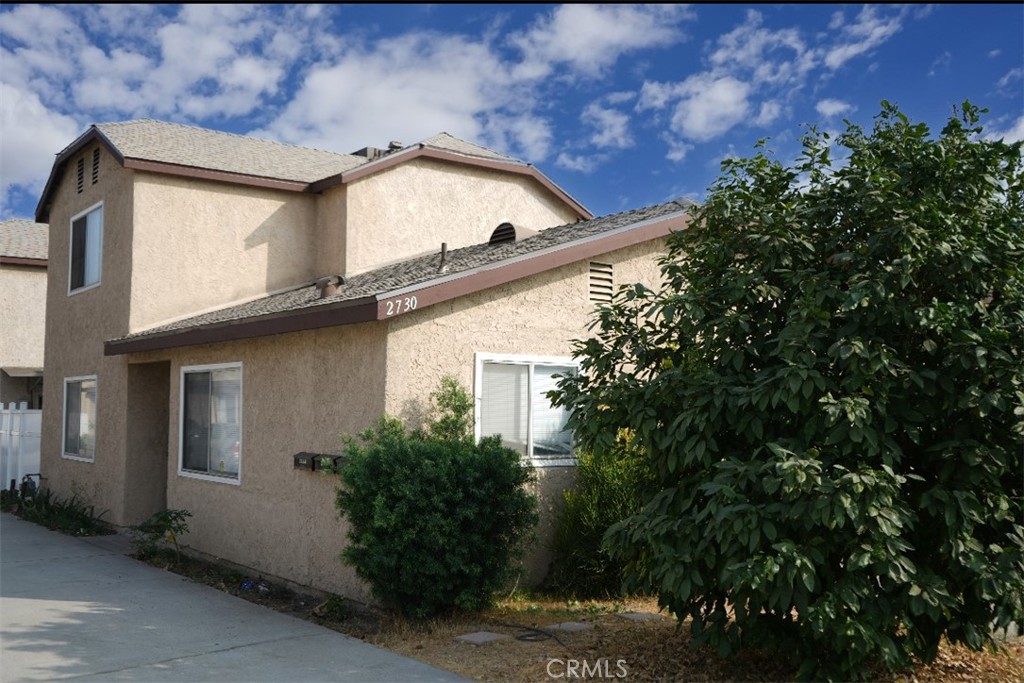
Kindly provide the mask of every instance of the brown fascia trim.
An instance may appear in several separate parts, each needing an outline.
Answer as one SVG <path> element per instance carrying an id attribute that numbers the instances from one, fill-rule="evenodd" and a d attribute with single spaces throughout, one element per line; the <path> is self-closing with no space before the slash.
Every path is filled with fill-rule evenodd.
<path id="1" fill-rule="evenodd" d="M 371 296 L 330 305 L 220 323 L 205 327 L 187 328 L 130 339 L 105 341 L 104 346 L 104 356 L 112 356 L 203 344 L 218 343 L 320 328 L 372 321 L 376 319 L 377 304 L 376 297 Z"/>
<path id="2" fill-rule="evenodd" d="M 349 183 L 417 158 L 426 158 L 523 175 L 534 179 L 564 202 L 569 205 L 583 218 L 589 220 L 594 216 L 581 204 L 534 167 L 519 163 L 464 155 L 436 148 L 421 145 L 409 150 L 388 155 L 380 159 L 310 184 L 309 189 L 313 192 L 320 192 L 335 186 Z"/>
<path id="3" fill-rule="evenodd" d="M 687 212 L 681 211 L 651 221 L 632 229 L 620 230 L 604 236 L 598 235 L 580 242 L 552 248 L 534 255 L 525 254 L 510 262 L 499 263 L 462 274 L 456 273 L 440 282 L 435 280 L 333 305 L 329 305 L 189 329 L 172 331 L 131 339 L 106 341 L 104 345 L 104 355 L 111 356 L 203 344 L 210 344 L 357 323 L 393 319 L 413 310 L 460 297 L 612 251 L 666 236 L 687 226 L 691 220 Z M 411 297 L 416 296 L 416 307 L 395 314 L 395 305 Z M 393 315 L 387 315 L 390 302 Z"/>
<path id="4" fill-rule="evenodd" d="M 125 158 L 122 165 L 127 169 L 198 179 L 207 180 L 272 189 L 300 192 L 306 191 L 309 186 L 307 182 L 281 180 L 277 179 L 234 173 L 230 172 L 134 158 Z"/>
<path id="5" fill-rule="evenodd" d="M 0 256 L 0 265 L 28 266 L 33 267 L 47 268 L 48 260 L 44 259 L 22 257 L 4 256 Z"/>

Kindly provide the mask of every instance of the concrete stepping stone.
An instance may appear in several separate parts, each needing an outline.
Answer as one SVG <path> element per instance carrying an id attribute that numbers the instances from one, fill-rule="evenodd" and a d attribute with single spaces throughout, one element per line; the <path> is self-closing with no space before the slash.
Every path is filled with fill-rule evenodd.
<path id="1" fill-rule="evenodd" d="M 485 631 L 470 633 L 455 637 L 456 640 L 469 643 L 475 645 L 481 645 L 500 640 L 509 638 L 511 636 Z"/>
<path id="2" fill-rule="evenodd" d="M 580 622 L 571 621 L 552 625 L 545 627 L 546 629 L 563 631 L 568 632 L 574 632 L 590 630 L 595 627 L 591 624 Z"/>
<path id="3" fill-rule="evenodd" d="M 629 619 L 635 621 L 643 621 L 660 620 L 664 619 L 663 615 L 657 613 L 643 612 L 624 612 L 617 615 L 622 618 Z"/>

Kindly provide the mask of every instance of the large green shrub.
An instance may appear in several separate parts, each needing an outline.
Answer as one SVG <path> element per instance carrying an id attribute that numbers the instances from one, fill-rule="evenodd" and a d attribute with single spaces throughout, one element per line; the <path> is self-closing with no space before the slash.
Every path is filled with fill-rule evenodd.
<path id="1" fill-rule="evenodd" d="M 831 163 L 832 140 L 811 130 L 799 161 L 788 167 L 759 152 L 754 158 L 730 160 L 689 228 L 671 236 L 661 292 L 637 287 L 621 294 L 600 314 L 595 337 L 578 345 L 582 373 L 563 381 L 562 401 L 575 409 L 571 423 L 585 445 L 608 445 L 620 427 L 632 428 L 656 470 L 659 490 L 641 512 L 615 528 L 610 538 L 638 586 L 653 588 L 678 619 L 692 618 L 693 644 L 711 644 L 724 656 L 744 646 L 768 647 L 796 658 L 805 677 L 850 679 L 870 675 L 871 666 L 905 667 L 913 655 L 931 661 L 942 637 L 978 649 L 993 642 L 992 628 L 1024 623 L 1024 211 L 1021 144 L 988 140 L 978 124 L 979 111 L 967 103 L 937 137 L 886 103 L 870 134 L 851 124 L 837 139 L 843 163 Z"/>
<path id="2" fill-rule="evenodd" d="M 376 599 L 413 617 L 424 617 L 453 610 L 479 610 L 491 604 L 493 594 L 517 571 L 523 546 L 536 524 L 536 498 L 527 488 L 533 471 L 522 463 L 517 453 L 502 446 L 499 437 L 486 438 L 475 444 L 456 420 L 445 420 L 442 427 L 434 427 L 444 414 L 423 432 L 410 435 L 396 418 L 383 418 L 377 428 L 362 433 L 362 441 L 348 440 L 337 505 L 351 527 L 343 557 L 370 586 Z M 456 385 L 447 385 L 447 391 L 466 392 Z M 472 408 L 472 403 L 456 401 L 451 404 Z M 430 436 L 444 432 L 452 438 Z"/>
<path id="3" fill-rule="evenodd" d="M 555 592 L 579 598 L 596 598 L 623 595 L 624 560 L 613 557 L 603 541 L 606 533 L 611 526 L 640 511 L 644 493 L 653 483 L 653 477 L 644 453 L 634 445 L 629 435 L 623 435 L 611 450 L 596 452 L 586 451 L 579 454 L 576 470 L 577 479 L 574 488 L 564 491 L 564 506 L 556 517 L 552 546 L 554 557 L 547 581 L 548 588 Z"/>

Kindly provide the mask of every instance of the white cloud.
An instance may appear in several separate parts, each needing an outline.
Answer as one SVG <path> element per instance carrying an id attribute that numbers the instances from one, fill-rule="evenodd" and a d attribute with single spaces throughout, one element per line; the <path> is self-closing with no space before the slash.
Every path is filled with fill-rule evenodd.
<path id="1" fill-rule="evenodd" d="M 751 82 L 756 85 L 774 85 L 799 81 L 814 65 L 813 56 L 800 36 L 799 31 L 792 28 L 773 30 L 763 28 L 763 17 L 758 11 L 750 10 L 744 23 L 718 39 L 717 47 L 710 56 L 710 63 L 717 68 L 724 68 L 733 73 L 739 70 L 749 74 Z"/>
<path id="2" fill-rule="evenodd" d="M 0 83 L 0 130 L 5 131 L 0 137 L 0 176 L 3 180 L 2 194 L 4 208 L 8 205 L 12 191 L 17 187 L 38 196 L 49 173 L 56 155 L 82 132 L 78 123 L 70 117 L 56 113 L 46 107 L 35 94 L 6 83 Z"/>
<path id="3" fill-rule="evenodd" d="M 751 89 L 749 85 L 730 76 L 717 78 L 709 74 L 697 74 L 680 84 L 679 91 L 682 96 L 675 108 L 671 122 L 672 131 L 688 139 L 698 141 L 706 141 L 722 135 L 747 117 L 750 109 L 749 97 Z"/>
<path id="4" fill-rule="evenodd" d="M 999 130 L 992 131 L 983 136 L 988 140 L 1002 140 L 1007 143 L 1019 142 L 1024 140 L 1024 115 L 1020 115 L 1006 130 L 999 131 Z"/>
<path id="5" fill-rule="evenodd" d="M 694 147 L 693 145 L 670 137 L 665 137 L 669 148 L 665 158 L 677 163 L 684 161 L 687 155 Z"/>
<path id="6" fill-rule="evenodd" d="M 556 64 L 567 64 L 571 69 L 594 78 L 624 54 L 635 50 L 669 45 L 684 39 L 679 24 L 693 16 L 685 5 L 580 5 L 570 4 L 559 6 L 549 15 L 536 22 L 529 30 L 510 36 L 510 42 L 522 52 L 523 60 L 516 70 L 516 77 L 529 80 L 544 78 L 551 74 Z"/>
<path id="7" fill-rule="evenodd" d="M 595 129 L 590 138 L 591 143 L 600 148 L 613 148 L 624 149 L 633 146 L 634 142 L 629 130 L 630 117 L 620 111 L 603 107 L 598 102 L 592 102 L 585 108 L 580 118 L 583 123 Z"/>
<path id="8" fill-rule="evenodd" d="M 407 142 L 422 139 L 442 130 L 471 139 L 480 138 L 485 129 L 480 113 L 492 112 L 508 104 L 515 96 L 505 68 L 487 46 L 459 37 L 417 32 L 378 42 L 372 51 L 352 49 L 333 64 L 313 68 L 282 113 L 266 127 L 267 133 L 286 142 L 339 151 L 349 151 L 368 145 L 381 145 L 392 138 Z M 535 134 L 521 132 L 512 138 L 524 138 L 535 153 L 542 147 Z"/>
<path id="9" fill-rule="evenodd" d="M 874 49 L 879 46 L 901 30 L 904 11 L 900 11 L 896 16 L 882 17 L 874 6 L 868 5 L 862 9 L 854 23 L 843 25 L 840 43 L 828 50 L 823 62 L 830 70 L 836 70 L 851 59 Z"/>
<path id="10" fill-rule="evenodd" d="M 952 62 L 952 56 L 950 52 L 944 51 L 941 55 L 934 60 L 929 69 L 928 76 L 933 77 L 937 75 L 941 72 L 948 72 L 950 66 Z"/>
<path id="11" fill-rule="evenodd" d="M 994 58 L 998 57 L 1002 53 L 1001 49 L 996 48 L 998 49 L 993 49 L 988 52 L 987 55 L 990 58 Z"/>
<path id="12" fill-rule="evenodd" d="M 776 121 L 782 113 L 782 105 L 776 101 L 767 101 L 762 103 L 758 114 L 753 121 L 754 125 L 761 127 L 765 127 L 770 125 Z"/>
<path id="13" fill-rule="evenodd" d="M 582 173 L 589 173 L 596 169 L 598 165 L 607 159 L 607 155 L 573 155 L 566 152 L 561 152 L 554 163 L 561 168 Z"/>
<path id="14" fill-rule="evenodd" d="M 530 114 L 522 114 L 510 116 L 495 112 L 485 117 L 483 141 L 489 145 L 523 158 L 529 161 L 542 161 L 548 157 L 554 138 L 550 123 L 546 119 Z"/>
<path id="15" fill-rule="evenodd" d="M 849 113 L 855 110 L 855 107 L 848 103 L 837 99 L 829 98 L 818 101 L 815 107 L 818 114 L 826 118 L 831 118 Z"/>
<path id="16" fill-rule="evenodd" d="M 997 87 L 1001 89 L 1005 88 L 1017 80 L 1020 80 L 1024 75 L 1024 68 L 1016 67 L 1007 72 L 997 83 Z"/>

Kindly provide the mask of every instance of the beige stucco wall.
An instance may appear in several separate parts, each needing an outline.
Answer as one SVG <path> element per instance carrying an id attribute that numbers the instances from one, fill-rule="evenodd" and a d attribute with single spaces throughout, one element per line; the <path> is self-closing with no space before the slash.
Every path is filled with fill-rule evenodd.
<path id="1" fill-rule="evenodd" d="M 461 298 L 405 314 L 389 321 L 386 411 L 417 425 L 427 408 L 429 395 L 436 390 L 443 375 L 452 375 L 473 391 L 476 352 L 517 355 L 570 357 L 570 339 L 584 337 L 595 306 L 589 299 L 589 260 L 612 264 L 614 285 L 640 282 L 653 287 L 661 281 L 655 257 L 664 251 L 664 243 L 658 240 L 616 251 Z M 538 583 L 546 573 L 551 557 L 548 547 L 552 537 L 552 520 L 562 504 L 562 491 L 574 483 L 572 467 L 546 467 L 537 469 L 542 521 L 537 531 L 537 541 L 527 560 L 527 582 Z"/>
<path id="2" fill-rule="evenodd" d="M 132 267 L 130 326 L 133 332 L 166 321 L 305 283 L 316 277 L 317 198 L 313 195 L 138 172 L 134 192 L 134 241 Z"/>
<path id="3" fill-rule="evenodd" d="M 477 167 L 463 166 L 425 158 L 418 158 L 353 182 L 348 187 L 346 260 L 343 273 L 351 275 L 382 265 L 440 249 L 443 241 L 452 249 L 486 242 L 495 228 L 505 221 L 534 231 L 572 222 L 579 216 L 535 179 Z"/>
<path id="4" fill-rule="evenodd" d="M 47 268 L 24 266 L 0 265 L 0 367 L 43 367 Z"/>
<path id="5" fill-rule="evenodd" d="M 365 587 L 339 559 L 347 532 L 334 505 L 338 477 L 294 469 L 293 456 L 299 452 L 342 453 L 342 434 L 354 434 L 366 428 L 384 413 L 383 381 L 386 325 L 380 322 L 355 326 L 334 328 L 180 350 L 171 354 L 171 397 L 167 507 L 189 510 L 193 515 L 186 541 L 193 549 L 305 585 L 366 600 Z M 189 478 L 178 474 L 180 372 L 183 366 L 241 362 L 243 366 L 243 422 L 240 484 Z"/>
<path id="6" fill-rule="evenodd" d="M 331 275 L 343 275 L 345 271 L 345 256 L 348 188 L 343 184 L 324 191 L 317 199 L 317 231 L 319 242 L 315 250 L 315 277 L 319 278 Z"/>
<path id="7" fill-rule="evenodd" d="M 124 357 L 103 357 L 103 341 L 125 334 L 128 329 L 128 296 L 130 285 L 131 239 L 130 231 L 133 205 L 132 173 L 121 168 L 104 150 L 101 155 L 99 181 L 91 184 L 92 146 L 82 151 L 86 161 L 86 178 L 83 193 L 76 192 L 75 157 L 69 161 L 67 170 L 56 189 L 50 217 L 49 256 L 44 366 L 46 371 L 41 452 L 41 468 L 45 483 L 62 496 L 77 494 L 106 513 L 106 520 L 123 524 L 125 487 L 124 444 L 126 413 L 123 389 L 127 377 Z M 81 462 L 63 458 L 62 432 L 65 377 L 97 376 L 97 417 L 95 462 Z M 102 258 L 100 285 L 68 295 L 70 227 L 72 217 L 102 202 L 103 208 Z"/>

